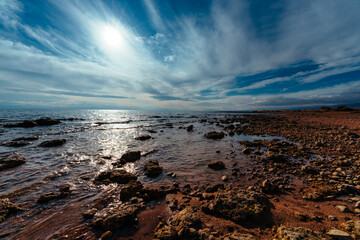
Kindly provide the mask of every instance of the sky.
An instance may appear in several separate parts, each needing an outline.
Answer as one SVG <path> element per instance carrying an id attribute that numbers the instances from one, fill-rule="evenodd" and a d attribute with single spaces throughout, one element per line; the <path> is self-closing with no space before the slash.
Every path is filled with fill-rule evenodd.
<path id="1" fill-rule="evenodd" d="M 360 105 L 360 1 L 356 0 L 217 0 L 102 0 L 0 0 L 0 108 L 62 108 L 178 110 L 239 110 L 305 108 L 340 105 Z"/>

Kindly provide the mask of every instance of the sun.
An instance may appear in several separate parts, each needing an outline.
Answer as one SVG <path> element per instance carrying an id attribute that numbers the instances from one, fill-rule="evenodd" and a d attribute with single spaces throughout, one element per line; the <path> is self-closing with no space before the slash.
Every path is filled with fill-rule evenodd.
<path id="1" fill-rule="evenodd" d="M 121 32 L 116 28 L 112 26 L 105 26 L 102 30 L 101 35 L 103 42 L 106 46 L 107 47 L 115 49 L 119 49 L 122 46 L 123 42 L 123 38 Z"/>

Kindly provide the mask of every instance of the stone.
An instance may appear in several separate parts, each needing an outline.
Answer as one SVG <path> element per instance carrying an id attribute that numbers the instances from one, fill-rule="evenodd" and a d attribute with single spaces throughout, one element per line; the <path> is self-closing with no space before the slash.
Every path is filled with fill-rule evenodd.
<path id="1" fill-rule="evenodd" d="M 135 222 L 138 209 L 139 209 L 138 206 L 132 205 L 121 205 L 121 206 L 117 208 L 103 209 L 100 213 L 96 213 L 94 217 L 94 219 L 92 223 L 94 227 L 99 228 L 106 231 L 108 230 L 112 231 L 115 230 L 120 229 L 126 226 L 130 226 L 130 224 L 134 224 Z"/>
<path id="2" fill-rule="evenodd" d="M 122 169 L 112 169 L 114 170 L 110 170 L 101 172 L 100 173 L 95 179 L 94 182 L 98 184 L 106 184 L 113 183 L 126 184 L 130 182 L 132 180 L 137 180 L 137 176 Z"/>
<path id="3" fill-rule="evenodd" d="M 57 139 L 53 140 L 45 141 L 40 144 L 39 143 L 39 147 L 56 147 L 61 146 L 66 143 L 66 139 Z"/>
<path id="4" fill-rule="evenodd" d="M 142 191 L 143 187 L 143 185 L 138 181 L 131 180 L 131 181 L 120 190 L 120 199 L 121 201 L 125 201 L 133 197 L 138 193 Z"/>
<path id="5" fill-rule="evenodd" d="M 194 127 L 193 125 L 189 125 L 186 129 L 188 132 L 192 132 Z"/>
<path id="6" fill-rule="evenodd" d="M 356 239 L 360 239 L 360 221 L 349 220 L 342 224 L 341 225 L 344 230 L 352 234 Z"/>
<path id="7" fill-rule="evenodd" d="M 221 161 L 213 161 L 209 163 L 208 162 L 208 167 L 215 170 L 220 170 L 225 169 L 225 164 Z"/>
<path id="8" fill-rule="evenodd" d="M 127 152 L 121 156 L 120 161 L 120 163 L 124 164 L 125 163 L 130 162 L 134 162 L 139 159 L 141 158 L 141 152 L 139 151 L 129 151 Z"/>
<path id="9" fill-rule="evenodd" d="M 284 163 L 288 162 L 288 156 L 282 154 L 278 154 L 278 153 L 272 151 L 268 151 L 266 155 L 266 160 L 272 162 L 280 163 Z"/>
<path id="10" fill-rule="evenodd" d="M 12 124 L 4 125 L 5 128 L 14 128 L 18 127 L 27 128 L 31 128 L 37 126 L 37 123 L 33 121 L 28 120 L 24 120 L 24 121 L 20 123 Z"/>
<path id="11" fill-rule="evenodd" d="M 145 174 L 149 177 L 153 178 L 159 176 L 162 172 L 162 168 L 159 164 L 159 162 L 155 160 L 149 160 L 151 161 L 147 161 L 144 165 L 144 168 Z"/>
<path id="12" fill-rule="evenodd" d="M 227 182 L 229 181 L 229 179 L 228 175 L 223 175 L 222 177 L 222 181 Z"/>
<path id="13" fill-rule="evenodd" d="M 242 151 L 242 153 L 247 154 L 251 154 L 252 150 L 251 148 L 247 147 L 245 147 Z"/>
<path id="14" fill-rule="evenodd" d="M 206 137 L 208 139 L 220 139 L 224 138 L 225 134 L 223 132 L 219 132 L 213 131 L 211 132 L 209 132 L 204 135 L 204 137 Z"/>
<path id="15" fill-rule="evenodd" d="M 272 194 L 276 193 L 280 191 L 279 186 L 273 183 L 271 180 L 267 179 L 263 181 L 260 187 L 261 191 L 268 194 Z"/>
<path id="16" fill-rule="evenodd" d="M 25 146 L 29 144 L 29 142 L 23 141 L 8 141 L 10 142 L 6 142 L 1 144 L 2 146 L 11 147 L 20 147 Z"/>
<path id="17" fill-rule="evenodd" d="M 47 203 L 52 200 L 58 199 L 62 199 L 67 197 L 71 192 L 70 186 L 68 185 L 63 185 L 65 186 L 60 186 L 58 192 L 51 192 L 42 194 L 36 202 L 42 204 Z"/>
<path id="18" fill-rule="evenodd" d="M 243 234 L 236 232 L 232 233 L 229 233 L 225 235 L 220 237 L 219 239 L 224 240 L 257 240 L 257 238 L 249 234 Z"/>
<path id="19" fill-rule="evenodd" d="M 15 153 L 11 153 L 11 154 L 4 156 L 0 161 L 0 171 L 5 169 L 12 168 L 16 167 L 25 163 L 26 161 L 25 156 L 22 154 Z"/>
<path id="20" fill-rule="evenodd" d="M 24 210 L 23 209 L 19 207 L 15 204 L 11 203 L 9 199 L 7 198 L 2 198 L 4 199 L 0 199 L 0 223 L 4 221 L 7 217 L 14 213 L 15 213 L 20 210 Z"/>
<path id="21" fill-rule="evenodd" d="M 309 220 L 311 218 L 306 214 L 305 214 L 298 212 L 294 212 L 295 217 L 299 220 L 305 222 Z"/>
<path id="22" fill-rule="evenodd" d="M 159 188 L 145 187 L 142 192 L 144 200 L 149 201 L 158 200 L 164 198 L 167 194 L 174 193 L 175 193 L 179 190 L 174 186 L 162 186 Z"/>
<path id="23" fill-rule="evenodd" d="M 108 230 L 108 231 L 105 232 L 101 235 L 100 240 L 110 240 L 112 236 L 112 232 Z"/>
<path id="24" fill-rule="evenodd" d="M 328 239 L 325 235 L 306 229 L 299 227 L 286 227 L 282 226 L 277 229 L 277 230 L 276 234 L 273 239 L 276 240 L 297 240 L 304 239 L 319 240 L 323 240 Z"/>
<path id="25" fill-rule="evenodd" d="M 327 236 L 328 234 L 332 239 L 337 240 L 353 240 L 353 237 L 349 236 L 351 235 L 345 232 L 334 228 L 327 232 Z"/>
<path id="26" fill-rule="evenodd" d="M 137 137 L 136 136 L 135 140 L 145 141 L 150 139 L 153 138 L 149 135 L 141 135 Z"/>
<path id="27" fill-rule="evenodd" d="M 259 192 L 247 189 L 243 189 L 238 187 L 229 187 L 224 190 L 220 190 L 216 195 L 214 200 L 207 205 L 202 208 L 203 211 L 222 218 L 229 219 L 237 223 L 242 223 L 250 221 L 254 221 L 255 222 L 266 215 L 270 213 L 269 202 L 266 196 Z"/>
<path id="28" fill-rule="evenodd" d="M 335 207 L 341 211 L 339 212 L 346 213 L 353 212 L 345 205 L 338 205 Z"/>
<path id="29" fill-rule="evenodd" d="M 35 120 L 36 124 L 39 126 L 48 126 L 60 124 L 61 122 L 60 120 L 56 120 L 49 118 L 43 118 Z"/>

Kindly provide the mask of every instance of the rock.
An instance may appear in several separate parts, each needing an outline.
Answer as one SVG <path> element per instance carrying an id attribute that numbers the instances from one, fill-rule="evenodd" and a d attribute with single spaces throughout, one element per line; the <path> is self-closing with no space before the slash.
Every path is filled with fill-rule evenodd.
<path id="1" fill-rule="evenodd" d="M 86 211 L 82 214 L 83 218 L 88 219 L 94 218 L 92 217 L 96 214 L 97 210 L 96 208 L 92 208 Z"/>
<path id="2" fill-rule="evenodd" d="M 138 181 L 131 180 L 131 181 L 120 190 L 120 199 L 121 201 L 125 201 L 133 197 L 138 193 L 142 191 L 143 187 L 143 185 Z"/>
<path id="3" fill-rule="evenodd" d="M 110 240 L 112 236 L 112 232 L 108 230 L 109 231 L 107 231 L 101 235 L 100 240 Z"/>
<path id="4" fill-rule="evenodd" d="M 15 213 L 20 210 L 24 210 L 23 209 L 12 203 L 10 201 L 8 198 L 2 198 L 4 199 L 0 199 L 0 223 L 4 221 L 7 217 L 13 213 Z"/>
<path id="5" fill-rule="evenodd" d="M 342 224 L 341 225 L 344 229 L 346 231 L 351 233 L 356 239 L 360 239 L 360 221 L 349 220 Z"/>
<path id="6" fill-rule="evenodd" d="M 199 218 L 195 213 L 194 209 L 188 206 L 177 214 L 169 219 L 166 223 L 160 223 L 157 227 L 155 231 L 155 239 L 162 240 L 185 239 L 199 239 L 199 235 L 198 231 L 201 227 L 202 223 Z"/>
<path id="7" fill-rule="evenodd" d="M 355 205 L 355 208 L 360 208 L 360 201 L 357 201 Z"/>
<path id="8" fill-rule="evenodd" d="M 302 239 L 321 240 L 328 239 L 326 236 L 317 232 L 314 232 L 308 229 L 306 229 L 299 227 L 286 227 L 282 226 L 277 229 L 277 232 L 273 239 L 276 240 L 298 240 Z"/>
<path id="9" fill-rule="evenodd" d="M 215 199 L 206 206 L 203 207 L 203 211 L 207 212 L 216 216 L 231 220 L 237 223 L 242 223 L 250 221 L 254 221 L 255 222 L 266 215 L 270 213 L 269 204 L 268 200 L 265 195 L 255 191 L 247 189 L 243 189 L 238 187 L 233 188 L 229 187 L 227 189 L 221 190 L 216 194 Z"/>
<path id="10" fill-rule="evenodd" d="M 268 151 L 266 155 L 266 160 L 269 161 L 279 163 L 286 163 L 288 161 L 289 157 L 285 155 L 276 153 L 277 152 L 269 151 Z"/>
<path id="11" fill-rule="evenodd" d="M 235 232 L 233 233 L 229 233 L 225 235 L 220 237 L 219 239 L 224 240 L 257 240 L 257 238 L 249 234 L 243 234 Z"/>
<path id="12" fill-rule="evenodd" d="M 150 135 L 141 135 L 137 137 L 134 139 L 137 140 L 143 141 L 148 140 L 152 138 Z"/>
<path id="13" fill-rule="evenodd" d="M 341 211 L 339 212 L 346 213 L 353 212 L 345 205 L 338 205 L 335 207 Z"/>
<path id="14" fill-rule="evenodd" d="M 175 193 L 179 190 L 174 186 L 163 186 L 159 188 L 146 187 L 142 190 L 144 200 L 149 201 L 158 200 L 164 198 L 167 194 L 174 193 Z"/>
<path id="15" fill-rule="evenodd" d="M 37 203 L 38 203 L 42 204 L 47 203 L 52 200 L 66 198 L 71 192 L 70 186 L 69 185 L 59 186 L 59 191 L 57 192 L 52 192 L 46 193 L 41 195 L 37 201 Z"/>
<path id="16" fill-rule="evenodd" d="M 37 123 L 33 121 L 28 120 L 24 120 L 24 121 L 20 123 L 12 124 L 4 125 L 5 128 L 17 128 L 15 127 L 29 128 L 37 126 Z"/>
<path id="17" fill-rule="evenodd" d="M 223 132 L 219 132 L 213 131 L 211 132 L 209 132 L 204 135 L 207 139 L 220 139 L 224 138 L 225 134 Z"/>
<path id="18" fill-rule="evenodd" d="M 208 167 L 215 170 L 220 170 L 225 169 L 225 164 L 221 161 L 213 161 L 209 163 L 208 162 Z"/>
<path id="19" fill-rule="evenodd" d="M 337 217 L 333 216 L 334 215 L 329 215 L 328 218 L 330 221 L 338 221 Z"/>
<path id="20" fill-rule="evenodd" d="M 37 136 L 34 136 L 30 137 L 22 137 L 11 140 L 13 141 L 32 141 L 37 140 L 40 138 Z"/>
<path id="21" fill-rule="evenodd" d="M 225 188 L 224 184 L 220 183 L 218 184 L 214 184 L 210 186 L 208 186 L 205 190 L 206 193 L 213 193 L 219 190 L 220 189 L 225 189 Z"/>
<path id="22" fill-rule="evenodd" d="M 151 178 L 159 176 L 162 172 L 162 167 L 159 166 L 159 162 L 155 160 L 149 160 L 151 161 L 147 161 L 144 165 L 144 170 L 146 175 Z"/>
<path id="23" fill-rule="evenodd" d="M 122 169 L 115 169 L 111 170 L 102 172 L 95 178 L 94 182 L 98 184 L 104 184 L 115 183 L 124 184 L 128 183 L 132 180 L 137 180 L 137 176 Z"/>
<path id="24" fill-rule="evenodd" d="M 40 144 L 39 143 L 39 147 L 56 147 L 61 146 L 66 143 L 66 139 L 57 139 L 53 140 L 45 141 Z"/>
<path id="25" fill-rule="evenodd" d="M 336 229 L 331 229 L 331 230 L 327 232 L 327 236 L 328 234 L 332 239 L 337 240 L 352 240 L 354 239 L 350 236 L 351 235 L 343 231 Z"/>
<path id="26" fill-rule="evenodd" d="M 280 191 L 279 187 L 271 181 L 267 179 L 263 181 L 261 186 L 260 187 L 261 191 L 268 194 L 272 194 L 276 193 Z"/>
<path id="27" fill-rule="evenodd" d="M 312 166 L 308 165 L 304 165 L 301 167 L 301 171 L 304 173 L 312 174 L 316 174 L 319 173 L 319 170 Z"/>
<path id="28" fill-rule="evenodd" d="M 121 156 L 120 161 L 120 163 L 124 164 L 125 163 L 130 162 L 134 162 L 139 159 L 141 158 L 141 152 L 139 151 L 129 151 L 127 152 Z"/>
<path id="29" fill-rule="evenodd" d="M 298 212 L 294 212 L 295 217 L 299 220 L 303 222 L 305 222 L 309 220 L 311 218 L 306 214 L 305 214 Z"/>
<path id="30" fill-rule="evenodd" d="M 49 118 L 43 118 L 35 120 L 36 124 L 39 126 L 49 126 L 59 124 L 62 122 L 60 120 L 56 120 Z"/>
<path id="31" fill-rule="evenodd" d="M 229 179 L 230 178 L 226 175 L 223 175 L 222 177 L 222 181 L 227 182 Z"/>
<path id="32" fill-rule="evenodd" d="M 193 127 L 195 126 L 192 125 L 190 125 L 185 129 L 189 132 L 193 131 Z"/>
<path id="33" fill-rule="evenodd" d="M 252 150 L 251 148 L 247 147 L 246 147 L 241 151 L 245 154 L 251 154 Z"/>
<path id="34" fill-rule="evenodd" d="M 121 205 L 121 206 L 117 208 L 103 209 L 100 213 L 96 213 L 94 217 L 94 219 L 92 223 L 96 228 L 99 228 L 103 230 L 117 230 L 135 223 L 136 215 L 138 210 L 138 206 L 132 205 Z"/>
<path id="35" fill-rule="evenodd" d="M 3 157 L 0 161 L 0 171 L 5 169 L 12 168 L 16 167 L 25 163 L 26 161 L 25 157 L 23 154 L 13 153 L 8 155 L 7 155 Z"/>

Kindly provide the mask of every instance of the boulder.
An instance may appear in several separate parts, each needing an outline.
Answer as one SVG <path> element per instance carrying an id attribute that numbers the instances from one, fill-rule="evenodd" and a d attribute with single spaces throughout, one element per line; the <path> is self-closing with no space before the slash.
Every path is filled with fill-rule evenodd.
<path id="1" fill-rule="evenodd" d="M 60 120 L 56 120 L 49 118 L 43 118 L 35 120 L 35 123 L 39 126 L 49 126 L 59 124 L 62 122 Z"/>
<path id="2" fill-rule="evenodd" d="M 12 124 L 4 125 L 5 128 L 17 128 L 15 127 L 29 128 L 37 126 L 37 123 L 33 121 L 28 120 L 24 120 L 24 121 L 20 123 Z"/>
<path id="3" fill-rule="evenodd" d="M 143 185 L 138 181 L 131 180 L 131 181 L 120 190 L 120 199 L 121 201 L 125 201 L 135 196 L 136 196 L 136 194 L 141 192 L 143 188 Z"/>
<path id="4" fill-rule="evenodd" d="M 112 231 L 113 230 L 117 230 L 130 225 L 136 223 L 136 217 L 139 207 L 135 205 L 121 205 L 120 207 L 116 208 L 103 209 L 101 212 L 95 214 L 94 219 L 92 223 L 94 227 L 99 228 L 106 231 L 108 230 Z"/>
<path id="5" fill-rule="evenodd" d="M 25 163 L 26 161 L 25 157 L 23 154 L 13 153 L 12 154 L 4 156 L 0 161 L 0 171 L 5 169 L 17 167 L 18 166 Z"/>
<path id="6" fill-rule="evenodd" d="M 141 135 L 137 137 L 134 139 L 137 140 L 143 141 L 148 140 L 152 138 L 150 135 Z"/>
<path id="7" fill-rule="evenodd" d="M 61 146 L 66 143 L 66 139 L 57 139 L 53 140 L 45 141 L 40 144 L 39 143 L 39 147 L 56 147 Z"/>
<path id="8" fill-rule="evenodd" d="M 294 240 L 305 239 L 320 240 L 329 239 L 324 235 L 317 232 L 312 231 L 308 229 L 306 229 L 299 227 L 286 227 L 282 226 L 277 229 L 277 232 L 273 239 L 276 240 Z"/>
<path id="9" fill-rule="evenodd" d="M 225 164 L 221 161 L 213 161 L 209 163 L 208 162 L 208 167 L 215 170 L 220 170 L 225 169 Z"/>
<path id="10" fill-rule="evenodd" d="M 223 132 L 219 132 L 213 131 L 211 132 L 209 132 L 204 135 L 207 139 L 220 139 L 224 138 L 225 134 Z"/>
<path id="11" fill-rule="evenodd" d="M 124 164 L 125 163 L 130 162 L 134 162 L 139 159 L 141 158 L 141 152 L 139 151 L 129 151 L 127 152 L 121 156 L 120 161 L 120 163 Z"/>
<path id="12" fill-rule="evenodd" d="M 214 201 L 210 202 L 208 205 L 203 207 L 203 211 L 222 218 L 229 219 L 237 223 L 244 223 L 250 221 L 256 222 L 262 217 L 270 213 L 269 202 L 266 196 L 259 192 L 247 189 L 243 189 L 238 187 L 229 187 L 224 190 L 220 190 L 216 195 Z"/>
<path id="13" fill-rule="evenodd" d="M 113 183 L 126 184 L 130 182 L 132 180 L 137 180 L 137 176 L 122 169 L 114 169 L 112 170 L 104 171 L 99 174 L 95 179 L 94 182 L 97 184 L 106 184 Z"/>
<path id="14" fill-rule="evenodd" d="M 159 166 L 159 162 L 155 160 L 149 160 L 151 161 L 147 161 L 144 165 L 144 170 L 146 175 L 151 178 L 159 176 L 162 172 L 162 167 Z"/>
<path id="15" fill-rule="evenodd" d="M 24 210 L 23 209 L 12 203 L 10 201 L 8 198 L 2 198 L 4 199 L 0 199 L 0 222 L 3 222 L 10 214 L 15 213 L 20 210 Z"/>

